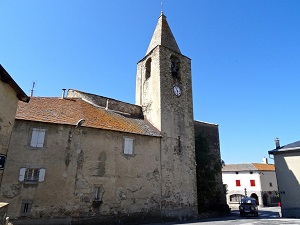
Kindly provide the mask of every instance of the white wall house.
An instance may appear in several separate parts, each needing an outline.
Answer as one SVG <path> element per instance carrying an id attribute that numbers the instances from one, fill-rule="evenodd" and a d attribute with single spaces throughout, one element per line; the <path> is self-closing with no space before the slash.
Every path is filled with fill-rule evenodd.
<path id="1" fill-rule="evenodd" d="M 300 162 L 300 141 L 295 142 L 282 146 L 281 147 L 279 143 L 279 139 L 275 139 L 276 145 L 276 149 L 269 151 L 269 154 L 273 154 L 276 168 L 276 174 L 278 181 L 278 188 L 280 196 L 281 202 L 281 207 L 282 217 L 295 217 L 300 218 Z"/>
<path id="2" fill-rule="evenodd" d="M 278 204 L 278 192 L 276 176 L 275 172 L 275 168 L 273 164 L 268 164 L 265 158 L 264 163 L 235 164 L 229 164 L 224 166 L 222 170 L 222 175 L 223 183 L 226 188 L 226 196 L 227 202 L 230 207 L 237 207 L 240 201 L 244 196 L 253 197 L 257 199 L 259 206 L 273 206 Z"/>

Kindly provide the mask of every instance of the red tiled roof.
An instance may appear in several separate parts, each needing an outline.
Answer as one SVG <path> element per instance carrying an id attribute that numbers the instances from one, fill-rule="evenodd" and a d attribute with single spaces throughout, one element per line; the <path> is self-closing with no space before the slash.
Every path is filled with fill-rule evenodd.
<path id="1" fill-rule="evenodd" d="M 85 121 L 82 126 L 87 127 L 132 133 L 153 136 L 160 136 L 160 132 L 147 121 L 143 119 L 130 117 L 131 116 L 117 112 L 108 110 L 102 107 L 98 107 L 78 98 L 61 98 L 39 97 L 32 97 L 29 103 L 19 102 L 16 115 L 16 119 L 42 122 L 49 123 L 73 125 L 75 126 L 80 119 L 84 119 Z"/>
<path id="2" fill-rule="evenodd" d="M 252 163 L 258 170 L 263 171 L 275 171 L 275 167 L 274 164 L 257 163 L 256 163 Z"/>

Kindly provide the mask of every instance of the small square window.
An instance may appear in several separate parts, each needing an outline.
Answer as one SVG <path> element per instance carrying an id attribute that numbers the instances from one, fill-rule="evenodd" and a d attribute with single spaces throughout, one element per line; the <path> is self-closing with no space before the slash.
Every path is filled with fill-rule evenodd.
<path id="1" fill-rule="evenodd" d="M 255 180 L 250 180 L 250 186 L 255 186 Z"/>
<path id="2" fill-rule="evenodd" d="M 241 184 L 240 180 L 236 180 L 236 186 L 241 186 Z"/>

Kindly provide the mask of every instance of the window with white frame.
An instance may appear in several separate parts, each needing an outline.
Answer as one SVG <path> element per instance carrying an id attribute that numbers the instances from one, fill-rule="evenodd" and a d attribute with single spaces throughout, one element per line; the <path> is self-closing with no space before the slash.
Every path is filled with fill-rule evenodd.
<path id="1" fill-rule="evenodd" d="M 47 129 L 37 128 L 33 128 L 32 130 L 32 134 L 30 144 L 31 147 L 40 148 L 44 147 L 45 134 L 46 130 Z"/>
<path id="2" fill-rule="evenodd" d="M 124 138 L 124 154 L 129 155 L 133 155 L 133 139 L 131 138 Z"/>
<path id="3" fill-rule="evenodd" d="M 45 177 L 45 169 L 43 168 L 20 168 L 19 177 L 19 181 L 24 182 L 36 183 L 37 182 L 43 182 Z"/>

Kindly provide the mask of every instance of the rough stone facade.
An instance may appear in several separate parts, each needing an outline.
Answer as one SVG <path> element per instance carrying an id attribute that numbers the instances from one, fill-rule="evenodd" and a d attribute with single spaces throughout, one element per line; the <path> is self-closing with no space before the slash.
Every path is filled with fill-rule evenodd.
<path id="1" fill-rule="evenodd" d="M 162 156 L 162 208 L 165 209 L 165 213 L 170 214 L 179 210 L 185 214 L 187 213 L 192 214 L 196 212 L 196 196 L 195 157 L 193 115 L 192 93 L 191 86 L 191 68 L 190 59 L 163 46 L 158 46 L 151 51 L 149 55 L 139 62 L 137 72 L 137 104 L 143 107 L 145 118 L 161 131 L 162 137 L 161 152 Z M 180 62 L 179 77 L 172 76 L 171 71 L 171 58 L 175 56 Z M 151 59 L 151 75 L 147 80 L 146 76 L 146 64 Z M 181 88 L 182 93 L 179 97 L 174 94 L 173 87 L 176 85 Z"/>
<path id="2" fill-rule="evenodd" d="M 1 191 L 2 198 L 10 202 L 9 213 L 11 218 L 20 218 L 20 210 L 23 200 L 32 200 L 30 217 L 34 218 L 47 217 L 80 217 L 106 215 L 128 214 L 136 212 L 157 212 L 160 208 L 161 161 L 159 155 L 160 138 L 138 135 L 88 128 L 74 128 L 74 126 L 59 125 L 16 120 L 9 155 L 9 163 L 5 171 L 10 176 L 5 176 Z M 34 168 L 46 168 L 45 178 L 44 182 L 28 183 L 18 181 L 19 171 L 21 167 Z M 31 130 L 35 127 L 46 128 L 46 146 L 41 149 L 34 149 L 29 146 Z M 134 139 L 134 156 L 123 155 L 123 143 L 124 137 L 130 137 Z M 96 199 L 96 189 L 99 195 Z"/>
<path id="3" fill-rule="evenodd" d="M 213 164 L 217 163 L 221 164 L 222 160 L 221 158 L 220 147 L 219 133 L 219 129 L 217 124 L 208 123 L 206 122 L 196 121 L 194 122 L 195 128 L 195 137 L 200 136 L 208 145 L 209 154 L 212 159 L 213 163 Z M 215 193 L 208 197 L 209 196 L 206 197 L 205 202 L 207 208 L 213 208 L 224 207 L 225 204 L 226 206 L 226 194 L 223 186 L 222 177 L 222 173 L 221 169 L 216 173 L 214 174 L 216 183 Z M 197 151 L 201 151 L 203 149 L 196 149 L 196 153 L 197 155 Z M 201 191 L 200 189 L 198 194 L 198 196 Z"/>

